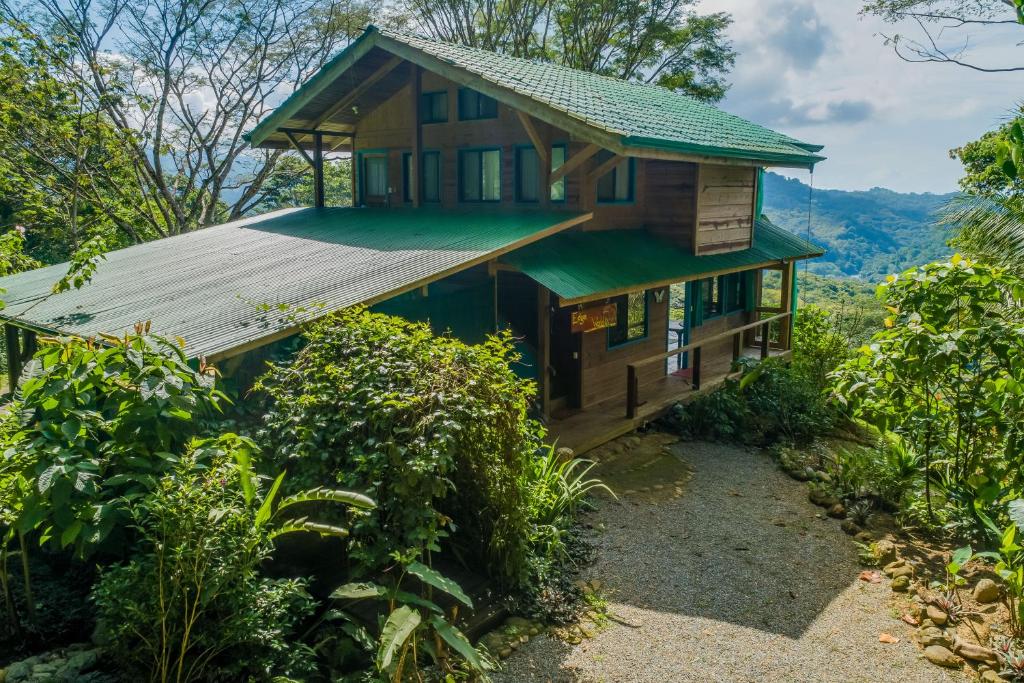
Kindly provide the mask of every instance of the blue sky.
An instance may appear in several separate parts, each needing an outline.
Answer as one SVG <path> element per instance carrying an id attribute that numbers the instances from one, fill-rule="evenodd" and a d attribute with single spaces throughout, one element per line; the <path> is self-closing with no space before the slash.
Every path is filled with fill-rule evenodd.
<path id="1" fill-rule="evenodd" d="M 903 192 L 948 192 L 956 189 L 962 166 L 949 158 L 948 150 L 976 138 L 1006 119 L 1016 100 L 1024 96 L 1024 73 L 985 74 L 950 65 L 905 63 L 896 56 L 879 33 L 914 33 L 915 26 L 893 27 L 858 14 L 862 2 L 850 0 L 702 0 L 701 11 L 729 11 L 735 20 L 729 34 L 739 54 L 731 79 L 732 86 L 722 106 L 729 111 L 804 140 L 825 145 L 827 160 L 816 168 L 814 186 L 857 190 L 880 186 Z M 1006 64 L 1024 56 L 1014 45 L 1024 32 L 1018 27 L 972 34 L 968 55 L 977 62 Z M 960 42 L 964 35 L 947 31 L 943 39 Z M 806 181 L 807 173 L 782 171 Z"/>

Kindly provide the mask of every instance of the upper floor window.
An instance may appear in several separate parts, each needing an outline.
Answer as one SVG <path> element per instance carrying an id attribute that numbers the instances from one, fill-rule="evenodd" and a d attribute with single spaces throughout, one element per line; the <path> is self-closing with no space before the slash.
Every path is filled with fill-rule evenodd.
<path id="1" fill-rule="evenodd" d="M 602 203 L 623 202 L 633 201 L 634 189 L 634 176 L 633 159 L 627 158 L 620 162 L 597 181 L 597 201 Z M 598 164 L 603 163 L 612 157 L 610 152 L 602 152 L 597 156 Z"/>
<path id="2" fill-rule="evenodd" d="M 441 190 L 440 181 L 441 175 L 440 152 L 436 151 L 422 152 L 420 175 L 420 185 L 419 189 L 421 201 L 429 203 L 435 203 L 440 202 Z M 413 190 L 411 181 L 414 171 L 412 163 L 412 153 L 406 151 L 403 155 L 403 198 L 405 202 L 412 202 Z"/>
<path id="3" fill-rule="evenodd" d="M 425 124 L 447 122 L 448 118 L 448 91 L 438 91 L 436 92 L 426 92 L 421 94 L 421 122 Z"/>
<path id="4" fill-rule="evenodd" d="M 564 144 L 556 144 L 551 147 L 551 169 L 553 173 L 566 162 L 567 146 Z M 550 201 L 561 202 L 566 200 L 566 180 L 564 176 L 550 186 Z"/>
<path id="5" fill-rule="evenodd" d="M 540 196 L 539 189 L 540 182 L 539 173 L 539 158 L 535 148 L 530 145 L 516 148 L 516 200 L 522 202 L 537 202 Z"/>
<path id="6" fill-rule="evenodd" d="M 460 89 L 458 95 L 459 120 L 472 120 L 493 118 L 497 118 L 497 103 L 494 99 L 470 89 Z"/>
<path id="7" fill-rule="evenodd" d="M 364 199 L 380 199 L 386 197 L 388 185 L 387 158 L 383 155 L 368 155 L 363 157 L 363 183 Z"/>
<path id="8" fill-rule="evenodd" d="M 608 347 L 610 348 L 646 338 L 648 334 L 648 314 L 647 291 L 639 291 L 616 297 L 612 300 L 617 306 L 616 314 L 617 320 L 614 327 L 609 328 L 608 335 Z"/>
<path id="9" fill-rule="evenodd" d="M 460 200 L 469 202 L 480 201 L 501 201 L 501 153 L 499 149 L 487 149 L 485 150 L 460 150 L 459 155 L 459 174 Z"/>

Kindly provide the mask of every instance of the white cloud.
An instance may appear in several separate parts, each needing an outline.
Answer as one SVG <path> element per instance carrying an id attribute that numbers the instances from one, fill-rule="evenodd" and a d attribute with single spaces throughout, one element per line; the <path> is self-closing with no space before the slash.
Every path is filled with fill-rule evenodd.
<path id="1" fill-rule="evenodd" d="M 702 11 L 729 11 L 735 19 L 729 35 L 740 54 L 731 77 L 733 85 L 722 106 L 730 111 L 809 142 L 824 144 L 828 160 L 817 167 L 815 181 L 818 186 L 854 189 L 883 186 L 902 191 L 953 191 L 961 174 L 960 163 L 948 157 L 948 150 L 980 136 L 1003 120 L 1021 94 L 1020 74 L 984 74 L 949 65 L 906 63 L 885 46 L 881 33 L 914 32 L 914 27 L 893 27 L 857 13 L 863 4 L 857 0 L 766 0 L 752 5 L 748 0 L 703 0 Z M 972 37 L 969 56 L 978 62 L 1004 64 L 1016 57 L 1015 42 L 1018 27 Z M 947 34 L 948 41 L 963 40 Z"/>

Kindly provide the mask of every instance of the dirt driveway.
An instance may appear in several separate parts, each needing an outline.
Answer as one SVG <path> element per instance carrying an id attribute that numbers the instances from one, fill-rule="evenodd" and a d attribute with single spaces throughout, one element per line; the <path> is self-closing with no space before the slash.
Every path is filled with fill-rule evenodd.
<path id="1" fill-rule="evenodd" d="M 858 580 L 857 548 L 821 510 L 808 503 L 805 486 L 782 474 L 766 455 L 725 445 L 683 442 L 666 447 L 670 455 L 643 458 L 632 467 L 629 446 L 603 466 L 602 476 L 618 491 L 630 491 L 617 500 L 602 500 L 593 522 L 606 530 L 597 534 L 598 560 L 586 575 L 600 580 L 618 622 L 575 647 L 546 636 L 535 639 L 507 659 L 505 671 L 494 677 L 496 681 L 724 682 L 896 682 L 945 683 L 968 680 L 960 672 L 942 670 L 924 661 L 911 640 L 911 629 L 894 618 L 887 582 L 872 584 Z M 673 483 L 686 467 L 693 477 L 678 489 Z M 883 631 L 901 639 L 895 645 L 878 642 Z"/>

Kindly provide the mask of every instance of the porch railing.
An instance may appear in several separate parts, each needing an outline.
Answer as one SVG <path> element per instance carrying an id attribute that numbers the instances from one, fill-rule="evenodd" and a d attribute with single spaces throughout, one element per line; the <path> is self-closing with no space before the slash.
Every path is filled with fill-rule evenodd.
<path id="1" fill-rule="evenodd" d="M 692 388 L 699 391 L 701 382 L 701 354 L 703 346 L 732 337 L 733 344 L 732 355 L 734 361 L 740 357 L 743 345 L 743 335 L 748 331 L 760 328 L 760 356 L 762 360 L 768 358 L 770 351 L 770 327 L 773 323 L 785 320 L 792 316 L 792 312 L 787 311 L 774 316 L 743 325 L 674 349 L 628 364 L 627 369 L 626 418 L 636 418 L 637 409 L 642 403 L 639 396 L 640 389 L 638 369 L 654 363 L 661 362 L 688 352 L 692 352 L 690 360 Z"/>

